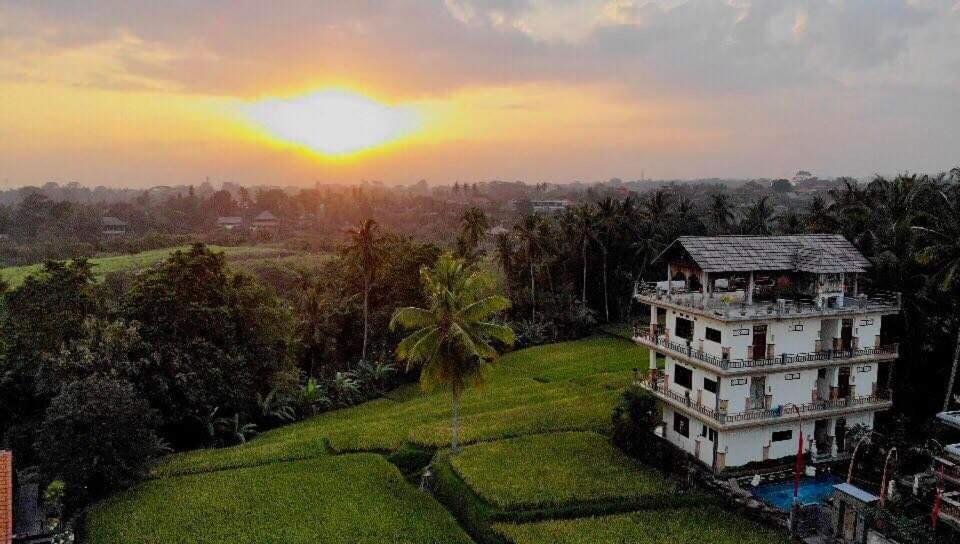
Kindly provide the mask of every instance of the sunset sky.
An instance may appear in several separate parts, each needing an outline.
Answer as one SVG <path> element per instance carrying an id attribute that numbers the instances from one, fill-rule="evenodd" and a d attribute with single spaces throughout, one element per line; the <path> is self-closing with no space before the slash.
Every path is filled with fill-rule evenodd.
<path id="1" fill-rule="evenodd" d="M 366 179 L 390 183 L 474 181 L 497 179 L 561 182 L 620 178 L 670 178 L 788 176 L 800 168 L 825 176 L 943 170 L 960 165 L 960 0 L 658 0 L 404 0 L 394 1 L 244 0 L 84 1 L 0 0 L 0 187 L 74 181 L 90 185 L 133 186 L 230 181 L 251 184 L 353 183 Z"/>

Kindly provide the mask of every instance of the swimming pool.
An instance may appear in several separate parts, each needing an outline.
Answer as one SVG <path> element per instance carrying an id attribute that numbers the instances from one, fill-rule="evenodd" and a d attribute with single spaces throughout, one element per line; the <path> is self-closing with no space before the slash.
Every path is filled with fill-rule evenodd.
<path id="1" fill-rule="evenodd" d="M 783 511 L 789 511 L 793 503 L 794 483 L 793 479 L 783 481 L 764 483 L 752 489 L 752 494 L 760 500 Z M 834 475 L 826 475 L 814 478 L 804 477 L 800 482 L 798 497 L 801 504 L 819 503 L 833 494 L 833 486 L 843 481 Z"/>

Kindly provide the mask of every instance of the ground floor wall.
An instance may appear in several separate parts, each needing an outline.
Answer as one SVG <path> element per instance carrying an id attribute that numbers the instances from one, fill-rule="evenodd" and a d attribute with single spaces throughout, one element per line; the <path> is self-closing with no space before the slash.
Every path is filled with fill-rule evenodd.
<path id="1" fill-rule="evenodd" d="M 717 469 L 738 467 L 748 463 L 788 457 L 796 454 L 799 442 L 800 423 L 793 421 L 725 431 L 720 431 L 712 420 L 690 415 L 665 404 L 662 409 L 664 426 L 664 436 L 668 441 L 697 459 L 706 466 Z M 834 457 L 854 446 L 847 437 L 847 431 L 860 424 L 872 429 L 874 417 L 872 411 L 835 417 L 803 420 L 802 425 L 804 451 L 813 455 Z"/>

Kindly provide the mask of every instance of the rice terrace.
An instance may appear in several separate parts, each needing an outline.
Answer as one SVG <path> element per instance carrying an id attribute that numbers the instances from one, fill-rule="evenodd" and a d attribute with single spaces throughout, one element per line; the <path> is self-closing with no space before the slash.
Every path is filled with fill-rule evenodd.
<path id="1" fill-rule="evenodd" d="M 466 394 L 462 408 L 465 449 L 451 464 L 444 447 L 449 441 L 449 393 L 422 393 L 413 385 L 380 399 L 274 430 L 237 447 L 177 454 L 158 463 L 148 482 L 95 506 L 88 519 L 91 544 L 221 542 L 237 539 L 252 543 L 309 542 L 376 543 L 555 542 L 553 534 L 574 533 L 561 542 L 620 542 L 619 532 L 611 532 L 604 515 L 640 544 L 675 542 L 663 529 L 679 525 L 687 537 L 718 542 L 774 543 L 788 540 L 765 529 L 746 539 L 741 531 L 752 523 L 722 517 L 707 497 L 689 497 L 676 502 L 670 480 L 613 450 L 608 438 L 610 415 L 620 390 L 631 382 L 636 361 L 645 359 L 646 350 L 615 336 L 596 336 L 582 340 L 521 350 L 502 357 L 493 367 L 485 385 Z M 420 492 L 416 472 L 432 459 L 437 493 Z"/>

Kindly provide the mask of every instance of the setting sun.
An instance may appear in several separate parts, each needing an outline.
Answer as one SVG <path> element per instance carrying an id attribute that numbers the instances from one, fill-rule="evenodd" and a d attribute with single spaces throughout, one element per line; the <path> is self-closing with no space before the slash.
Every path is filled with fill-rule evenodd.
<path id="1" fill-rule="evenodd" d="M 392 106 L 351 91 L 341 90 L 327 90 L 306 95 L 289 98 L 263 100 L 244 106 L 243 110 L 246 117 L 274 138 L 285 142 L 303 146 L 324 155 L 339 156 L 370 149 L 399 139 L 416 131 L 420 125 L 420 115 L 413 107 Z"/>

